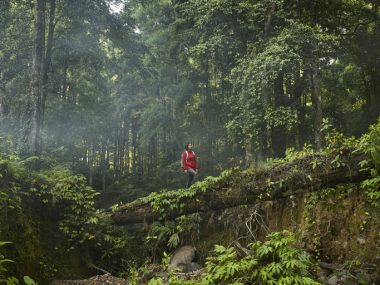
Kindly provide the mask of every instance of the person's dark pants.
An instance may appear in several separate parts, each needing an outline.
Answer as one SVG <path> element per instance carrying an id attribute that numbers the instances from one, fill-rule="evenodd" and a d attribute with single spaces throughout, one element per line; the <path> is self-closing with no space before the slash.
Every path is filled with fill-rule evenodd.
<path id="1" fill-rule="evenodd" d="M 190 168 L 190 169 L 187 170 L 188 174 L 189 175 L 187 184 L 186 188 L 189 188 L 193 183 L 196 173 L 196 171 Z"/>

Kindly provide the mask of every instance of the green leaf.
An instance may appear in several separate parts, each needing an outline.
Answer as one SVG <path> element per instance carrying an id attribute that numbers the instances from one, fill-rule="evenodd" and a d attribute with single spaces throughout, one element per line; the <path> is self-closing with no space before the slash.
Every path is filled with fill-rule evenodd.
<path id="1" fill-rule="evenodd" d="M 24 276 L 23 278 L 26 285 L 37 285 L 37 284 L 32 278 L 28 276 Z"/>

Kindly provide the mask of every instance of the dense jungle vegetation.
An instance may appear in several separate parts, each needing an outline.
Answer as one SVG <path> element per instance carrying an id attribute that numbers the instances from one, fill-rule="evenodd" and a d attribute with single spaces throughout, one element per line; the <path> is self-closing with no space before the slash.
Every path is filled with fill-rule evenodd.
<path id="1" fill-rule="evenodd" d="M 304 169 L 323 172 L 327 163 L 330 170 L 352 168 L 351 157 L 360 154 L 360 177 L 344 186 L 334 185 L 330 188 L 312 187 L 300 215 L 305 223 L 295 231 L 266 226 L 263 220 L 257 223 L 269 231 L 255 234 L 249 227 L 251 239 L 244 235 L 243 255 L 230 246 L 231 240 L 240 238 L 215 232 L 209 235 L 199 258 L 207 273 L 196 280 L 184 280 L 174 273 L 152 277 L 150 284 L 320 284 L 315 270 L 316 262 L 348 262 L 350 268 L 368 263 L 379 265 L 380 253 L 380 175 L 380 2 L 375 0 L 28 0 L 0 0 L 0 279 L 9 284 L 45 284 L 56 279 L 86 278 L 102 272 L 129 278 L 130 284 L 140 284 L 140 277 L 154 272 L 147 263 L 162 263 L 161 268 L 169 267 L 170 258 L 166 254 L 181 245 L 196 243 L 207 235 L 203 230 L 207 217 L 195 212 L 165 220 L 168 211 L 180 212 L 200 193 L 217 190 L 233 179 L 239 181 L 275 167 L 299 166 L 297 171 Z M 356 230 L 367 238 L 363 244 L 372 246 L 367 255 L 345 256 L 336 259 L 323 248 L 323 235 L 317 231 L 317 203 L 354 197 L 361 197 L 351 210 L 362 208 L 363 218 Z M 117 226 L 110 216 L 131 201 L 133 206 L 146 202 L 161 219 L 152 224 Z M 189 189 L 184 189 L 186 178 L 179 163 L 184 145 L 189 142 L 193 144 L 199 164 L 199 182 Z M 241 219 L 242 212 L 226 212 L 219 215 L 217 226 L 231 232 L 233 221 Z M 287 182 L 267 179 L 264 189 L 270 198 L 275 187 Z M 302 238 L 313 235 L 312 248 L 302 245 Z M 373 284 L 362 276 L 357 278 L 357 284 Z M 317 180 L 306 172 L 302 178 L 312 183 Z"/>

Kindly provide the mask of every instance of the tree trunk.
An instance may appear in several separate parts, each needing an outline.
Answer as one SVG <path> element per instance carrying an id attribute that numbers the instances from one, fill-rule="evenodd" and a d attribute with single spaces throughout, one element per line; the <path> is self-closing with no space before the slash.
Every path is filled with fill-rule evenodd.
<path id="1" fill-rule="evenodd" d="M 161 219 L 172 219 L 179 216 L 199 212 L 206 212 L 212 210 L 220 210 L 236 206 L 253 204 L 259 201 L 282 199 L 289 196 L 334 186 L 340 183 L 351 183 L 368 177 L 368 173 L 360 171 L 359 162 L 365 159 L 365 155 L 358 153 L 352 153 L 353 150 L 343 150 L 342 164 L 338 167 L 332 162 L 335 158 L 335 154 L 327 155 L 318 154 L 306 157 L 268 169 L 251 172 L 241 172 L 209 185 L 206 191 L 200 191 L 193 195 L 181 196 L 174 191 L 165 196 L 166 204 L 159 206 L 163 213 L 162 215 L 152 209 L 150 203 L 143 200 L 137 200 L 121 207 L 112 214 L 112 220 L 117 224 L 129 224 L 145 222 L 150 222 Z M 313 168 L 312 164 L 315 159 L 322 163 Z"/>
<path id="2" fill-rule="evenodd" d="M 45 110 L 45 106 L 46 98 L 48 90 L 48 76 L 50 69 L 51 65 L 52 53 L 53 42 L 54 36 L 55 20 L 56 4 L 56 0 L 49 0 L 50 5 L 49 16 L 49 25 L 47 41 L 45 58 L 43 66 L 42 86 L 41 113 L 41 120 L 40 124 L 42 129 L 44 120 Z"/>
<path id="3" fill-rule="evenodd" d="M 62 145 L 64 144 L 65 132 L 65 126 L 67 119 L 67 114 L 68 110 L 67 106 L 68 88 L 68 64 L 66 60 L 64 62 L 62 78 L 62 84 L 61 95 L 62 101 L 60 102 L 61 104 L 60 115 L 60 119 L 58 123 L 58 135 L 57 142 L 58 140 L 58 145 Z"/>
<path id="4" fill-rule="evenodd" d="M 132 167 L 131 172 L 133 175 L 136 174 L 137 170 L 137 132 L 136 119 L 133 119 L 132 122 L 131 130 L 132 140 Z"/>
<path id="5" fill-rule="evenodd" d="M 311 91 L 312 97 L 311 96 L 314 113 L 314 130 L 313 128 L 314 133 L 314 137 L 315 145 L 316 149 L 321 149 L 322 147 L 321 126 L 322 128 L 322 105 L 321 98 L 320 81 L 320 77 L 318 68 L 316 63 L 314 62 L 312 65 L 311 80 L 312 78 L 312 93 Z"/>
<path id="6" fill-rule="evenodd" d="M 296 107 L 299 113 L 299 124 L 296 131 L 296 147 L 301 148 L 304 144 L 306 140 L 306 135 L 304 131 L 308 128 L 305 124 L 305 120 L 306 114 L 303 102 L 303 96 L 302 98 L 303 91 L 305 87 L 305 79 L 307 76 L 307 71 L 304 70 L 301 78 L 301 67 L 299 63 L 298 63 L 295 68 L 295 80 L 293 93 L 294 91 L 293 98 L 293 103 Z"/>
<path id="7" fill-rule="evenodd" d="M 129 137 L 130 131 L 128 119 L 126 116 L 124 116 L 122 130 L 122 137 L 120 157 L 121 167 L 121 173 L 124 174 L 129 174 L 130 172 L 130 150 Z"/>
<path id="8" fill-rule="evenodd" d="M 28 121 L 28 144 L 29 152 L 36 155 L 40 154 L 40 135 L 41 109 L 42 73 L 44 53 L 45 31 L 45 0 L 37 0 L 36 7 L 35 32 L 33 56 L 31 78 L 31 94 L 29 102 L 28 111 L 29 116 Z"/>
<path id="9" fill-rule="evenodd" d="M 102 185 L 102 191 L 105 192 L 106 186 L 106 170 L 107 172 L 106 165 L 106 143 L 104 138 L 102 138 L 101 143 L 101 159 L 100 164 L 101 162 L 101 167 Z"/>
<path id="10" fill-rule="evenodd" d="M 267 20 L 265 24 L 264 31 L 265 38 L 267 38 L 268 37 L 272 27 L 273 15 L 275 12 L 277 8 L 277 5 L 274 3 L 272 3 L 267 16 Z"/>
<path id="11" fill-rule="evenodd" d="M 5 83 L 3 79 L 3 73 L 4 72 L 0 71 L 0 119 L 4 114 L 4 104 L 5 88 Z"/>
<path id="12" fill-rule="evenodd" d="M 120 177 L 120 159 L 119 161 L 120 155 L 120 129 L 118 125 L 116 125 L 114 132 L 115 133 L 114 148 L 113 162 L 114 172 L 114 177 L 115 181 L 118 181 Z"/>
<path id="13" fill-rule="evenodd" d="M 272 127 L 272 141 L 273 153 L 275 157 L 284 157 L 286 149 L 287 141 L 287 137 L 286 139 L 287 133 L 285 125 L 280 125 Z M 273 90 L 274 95 L 275 109 L 280 107 L 285 106 L 286 100 L 284 90 L 284 76 L 282 70 L 274 81 L 274 92 Z"/>
<path id="14" fill-rule="evenodd" d="M 256 149 L 256 156 L 258 161 L 263 160 L 269 155 L 270 149 L 271 135 L 268 130 L 267 125 L 265 121 L 263 121 L 261 128 L 260 127 L 261 132 L 259 145 L 261 145 L 261 149 Z M 268 41 L 272 27 L 273 16 L 278 6 L 274 3 L 272 3 L 268 10 L 267 19 L 265 23 L 264 30 L 264 41 Z M 271 101 L 271 87 L 267 84 L 262 84 L 262 95 L 261 102 L 262 100 L 263 114 L 265 111 L 268 107 Z"/>
<path id="15" fill-rule="evenodd" d="M 92 188 L 93 184 L 94 168 L 95 148 L 94 144 L 91 144 L 91 148 L 92 149 L 88 150 L 89 154 L 89 166 L 88 164 L 89 170 L 89 184 Z"/>

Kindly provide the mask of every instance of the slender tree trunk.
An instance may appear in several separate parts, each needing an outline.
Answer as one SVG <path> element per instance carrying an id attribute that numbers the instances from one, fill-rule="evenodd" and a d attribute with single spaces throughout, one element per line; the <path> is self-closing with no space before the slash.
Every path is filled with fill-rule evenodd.
<path id="1" fill-rule="evenodd" d="M 3 73 L 4 72 L 0 71 L 0 119 L 4 114 L 4 104 L 5 88 L 5 83 L 3 79 Z"/>
<path id="2" fill-rule="evenodd" d="M 37 0 L 36 7 L 35 34 L 31 78 L 31 94 L 29 102 L 28 111 L 29 116 L 28 121 L 28 142 L 29 152 L 38 155 L 40 152 L 40 143 L 41 101 L 42 73 L 44 53 L 45 31 L 45 0 Z"/>
<path id="3" fill-rule="evenodd" d="M 135 175 L 137 171 L 138 162 L 137 159 L 137 147 L 138 149 L 137 142 L 137 128 L 136 123 L 134 118 L 132 121 L 132 127 L 131 131 L 132 139 L 132 174 Z"/>
<path id="4" fill-rule="evenodd" d="M 102 184 L 102 191 L 104 192 L 106 188 L 106 143 L 104 138 L 102 138 L 101 143 L 101 160 L 100 162 L 101 166 Z"/>
<path id="5" fill-rule="evenodd" d="M 89 185 L 92 186 L 93 186 L 93 174 L 94 166 L 95 160 L 94 162 L 95 156 L 95 147 L 93 143 L 91 146 L 91 149 L 89 151 Z"/>
<path id="6" fill-rule="evenodd" d="M 311 98 L 314 111 L 314 121 L 313 125 L 314 139 L 314 143 L 317 150 L 322 148 L 321 125 L 322 127 L 322 112 L 320 82 L 320 76 L 318 62 L 318 58 L 313 58 L 311 64 L 311 83 L 312 87 Z M 313 1 L 313 11 L 314 9 L 313 18 L 313 23 L 315 27 L 317 25 L 318 13 L 318 1 Z"/>
<path id="7" fill-rule="evenodd" d="M 268 37 L 272 27 L 273 15 L 275 12 L 277 8 L 277 5 L 274 3 L 272 3 L 267 16 L 267 20 L 265 24 L 264 31 L 264 35 L 266 39 Z"/>
<path id="8" fill-rule="evenodd" d="M 245 159 L 244 163 L 246 168 L 250 167 L 251 164 L 254 160 L 255 162 L 254 154 L 254 150 L 252 141 L 249 141 L 245 146 Z"/>
<path id="9" fill-rule="evenodd" d="M 49 24 L 47 41 L 45 58 L 43 66 L 42 88 L 41 111 L 41 120 L 40 124 L 42 128 L 43 125 L 45 112 L 45 106 L 46 98 L 48 90 L 48 76 L 50 69 L 51 65 L 52 53 L 53 42 L 54 36 L 55 20 L 56 4 L 56 0 L 49 0 L 50 5 L 49 16 Z"/>
<path id="10" fill-rule="evenodd" d="M 261 136 L 259 145 L 261 145 L 261 149 L 257 150 L 256 156 L 258 161 L 264 160 L 267 156 L 270 149 L 268 146 L 270 146 L 271 138 L 271 134 L 268 132 L 266 122 L 263 121 L 261 128 Z M 268 41 L 272 28 L 273 16 L 278 6 L 274 3 L 272 3 L 268 11 L 267 17 L 264 28 L 264 41 Z M 262 86 L 262 98 L 263 114 L 269 105 L 271 100 L 271 93 L 270 86 L 266 84 Z"/>
<path id="11" fill-rule="evenodd" d="M 114 132 L 115 132 L 114 149 L 113 163 L 114 171 L 114 178 L 117 182 L 119 180 L 120 170 L 120 159 L 119 161 L 120 153 L 120 133 L 118 125 L 116 125 Z"/>
<path id="12" fill-rule="evenodd" d="M 306 117 L 305 110 L 303 104 L 303 100 L 302 96 L 305 85 L 305 77 L 307 76 L 307 72 L 305 70 L 301 78 L 301 67 L 299 63 L 298 63 L 295 68 L 295 77 L 294 90 L 293 103 L 296 107 L 299 113 L 299 124 L 296 130 L 296 144 L 298 148 L 301 148 L 304 144 L 306 140 L 306 136 L 305 135 L 304 130 L 308 128 L 305 125 L 305 115 Z"/>
<path id="13" fill-rule="evenodd" d="M 205 82 L 204 103 L 204 111 L 206 131 L 207 147 L 206 151 L 211 157 L 212 155 L 212 150 L 213 152 L 211 141 L 211 135 L 212 130 L 211 123 L 212 118 L 211 89 L 210 83 L 212 75 L 211 73 L 212 71 L 210 67 L 209 60 L 207 57 L 205 67 L 205 71 L 206 75 Z"/>
<path id="14" fill-rule="evenodd" d="M 129 131 L 130 133 L 128 122 L 127 124 L 127 119 L 124 115 L 123 120 L 121 126 L 120 133 L 121 133 L 120 137 L 119 146 L 120 150 L 119 152 L 120 172 L 121 175 L 128 173 L 129 173 L 129 164 L 130 162 L 129 157 L 130 153 L 129 146 Z"/>
<path id="15" fill-rule="evenodd" d="M 369 93 L 369 103 L 370 101 L 369 108 L 369 116 L 370 122 L 368 123 L 375 123 L 378 118 L 379 118 L 380 112 L 380 99 L 379 101 L 380 93 L 380 86 L 379 82 L 380 74 L 377 72 L 375 67 L 373 67 L 371 71 L 369 73 L 370 86 Z"/>
<path id="16" fill-rule="evenodd" d="M 57 140 L 59 145 L 63 145 L 65 140 L 65 135 L 64 133 L 68 109 L 67 105 L 68 105 L 67 101 L 68 93 L 68 64 L 66 60 L 64 62 L 62 78 L 62 88 L 60 93 L 62 99 L 60 103 L 61 104 L 60 113 L 60 119 L 58 123 L 57 121 L 58 127 L 58 136 Z"/>
<path id="17" fill-rule="evenodd" d="M 286 130 L 286 126 L 282 125 L 273 127 L 272 132 L 272 145 L 275 158 L 276 157 L 284 157 L 287 143 L 286 137 L 287 133 Z M 284 76 L 282 70 L 274 81 L 274 95 L 275 109 L 286 105 L 286 100 L 284 90 Z"/>
<path id="18" fill-rule="evenodd" d="M 320 77 L 318 68 L 316 63 L 314 62 L 312 65 L 311 79 L 312 81 L 312 93 L 311 91 L 312 97 L 311 96 L 314 113 L 314 124 L 313 128 L 314 134 L 314 140 L 316 149 L 321 149 L 322 147 L 321 127 L 322 125 L 322 105 L 321 98 L 320 81 Z"/>
<path id="19" fill-rule="evenodd" d="M 0 38 L 6 33 L 7 29 L 6 29 L 10 24 L 11 13 L 10 12 L 10 0 L 3 0 L 1 1 L 0 2 L 0 11 L 2 11 L 2 16 L 0 19 L 0 25 L 3 29 L 0 29 Z M 5 115 L 4 96 L 5 98 L 5 84 L 4 71 L 0 69 L 0 118 Z M 5 56 L 4 53 L 0 59 L 0 66 L 1 66 L 8 60 L 9 56 Z"/>
<path id="20" fill-rule="evenodd" d="M 125 131 L 126 125 L 125 127 L 125 122 L 123 121 L 121 126 L 120 133 L 121 133 L 119 139 L 119 158 L 118 156 L 120 171 L 120 175 L 124 174 L 125 164 L 126 164 L 125 161 L 126 148 L 125 150 L 126 145 L 125 136 L 126 136 Z M 123 120 L 125 120 L 124 118 Z"/>

